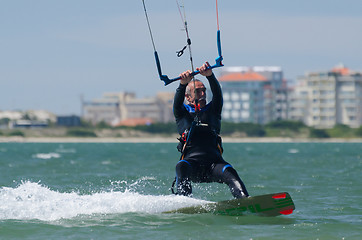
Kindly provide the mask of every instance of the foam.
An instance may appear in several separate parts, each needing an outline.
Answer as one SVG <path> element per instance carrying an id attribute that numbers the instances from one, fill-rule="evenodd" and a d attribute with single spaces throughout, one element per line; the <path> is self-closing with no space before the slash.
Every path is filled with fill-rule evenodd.
<path id="1" fill-rule="evenodd" d="M 36 155 L 35 153 L 32 157 L 34 158 L 45 159 L 57 158 L 59 158 L 62 156 L 58 153 L 38 153 Z"/>
<path id="2" fill-rule="evenodd" d="M 207 203 L 207 201 L 180 196 L 170 195 L 152 196 L 154 195 L 144 195 L 137 193 L 127 191 L 123 192 L 114 191 L 94 193 L 89 195 L 81 195 L 75 192 L 63 193 L 52 190 L 47 187 L 37 183 L 27 181 L 21 183 L 18 187 L 14 188 L 4 187 L 0 188 L 0 220 L 16 219 L 17 220 L 25 220 L 36 219 L 44 221 L 53 221 L 73 218 L 79 215 L 106 214 L 117 214 L 137 212 L 143 213 L 156 214 L 184 207 Z"/>

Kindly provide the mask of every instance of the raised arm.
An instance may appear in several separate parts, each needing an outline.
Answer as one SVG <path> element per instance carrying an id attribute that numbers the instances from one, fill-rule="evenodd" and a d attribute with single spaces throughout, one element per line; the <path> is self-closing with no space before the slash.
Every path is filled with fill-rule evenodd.
<path id="1" fill-rule="evenodd" d="M 212 105 L 216 113 L 221 114 L 223 104 L 223 100 L 221 87 L 214 74 L 211 74 L 213 75 L 207 77 L 213 95 L 212 100 Z"/>
<path id="2" fill-rule="evenodd" d="M 187 113 L 186 109 L 184 108 L 183 103 L 185 98 L 185 94 L 186 88 L 188 84 L 191 80 L 192 78 L 190 69 L 180 74 L 180 84 L 176 91 L 174 98 L 173 110 L 175 118 L 177 119 L 182 117 L 183 115 Z"/>
<path id="3" fill-rule="evenodd" d="M 207 62 L 206 62 L 199 68 L 196 69 L 199 70 L 201 75 L 205 76 L 208 80 L 213 96 L 212 99 L 212 105 L 214 109 L 214 110 L 217 114 L 221 114 L 223 103 L 222 91 L 219 83 L 212 71 L 213 70 L 209 68 L 210 66 L 211 65 Z"/>
<path id="4" fill-rule="evenodd" d="M 176 119 L 180 118 L 184 115 L 186 110 L 185 109 L 183 105 L 184 100 L 185 96 L 185 92 L 187 84 L 185 85 L 184 85 L 180 83 L 178 88 L 176 90 L 175 97 L 174 95 L 173 112 Z"/>

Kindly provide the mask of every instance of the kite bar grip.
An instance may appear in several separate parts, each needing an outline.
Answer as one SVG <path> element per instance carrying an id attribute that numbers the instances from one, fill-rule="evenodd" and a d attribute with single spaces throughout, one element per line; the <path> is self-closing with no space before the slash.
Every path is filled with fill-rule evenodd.
<path id="1" fill-rule="evenodd" d="M 158 73 L 161 77 L 162 74 L 161 66 L 159 58 L 157 51 L 155 51 L 154 54 L 157 67 Z"/>
<path id="2" fill-rule="evenodd" d="M 218 30 L 217 33 L 217 41 L 218 55 L 221 56 L 222 56 L 221 43 L 221 42 L 220 38 L 221 40 L 220 35 L 220 30 Z"/>
<path id="3" fill-rule="evenodd" d="M 172 79 L 170 79 L 165 75 L 160 75 L 160 78 L 163 82 L 164 80 L 165 86 L 173 82 L 181 79 L 181 77 L 180 76 Z M 206 70 L 215 68 L 220 67 L 224 66 L 223 65 L 221 62 L 222 60 L 222 56 L 220 62 L 221 65 L 217 64 L 214 65 L 206 68 Z M 191 76 L 194 76 L 200 74 L 200 71 L 196 70 L 191 73 Z"/>
<path id="4" fill-rule="evenodd" d="M 162 81 L 164 81 L 165 85 L 165 86 L 172 82 L 168 77 L 167 75 L 163 75 L 162 72 L 161 66 L 159 58 L 157 51 L 155 51 L 154 54 L 157 68 L 159 76 Z M 176 81 L 175 79 L 174 81 Z"/>

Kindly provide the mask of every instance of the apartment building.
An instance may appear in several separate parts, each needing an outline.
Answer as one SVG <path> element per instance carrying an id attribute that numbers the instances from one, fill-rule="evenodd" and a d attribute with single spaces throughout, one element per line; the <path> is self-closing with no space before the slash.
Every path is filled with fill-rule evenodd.
<path id="1" fill-rule="evenodd" d="M 124 103 L 126 99 L 134 97 L 134 94 L 126 93 L 105 93 L 102 98 L 96 99 L 89 101 L 82 101 L 82 116 L 85 120 L 89 121 L 93 124 L 96 124 L 100 122 L 105 122 L 111 125 L 117 124 L 121 119 L 125 117 L 124 111 L 122 111 L 124 108 Z"/>
<path id="2" fill-rule="evenodd" d="M 223 70 L 219 79 L 223 91 L 224 101 L 224 106 L 222 116 L 223 120 L 234 122 L 251 122 L 260 124 L 264 124 L 275 120 L 286 119 L 288 116 L 288 91 L 283 77 L 283 73 L 280 67 L 264 66 L 257 66 L 255 67 L 225 67 Z"/>
<path id="3" fill-rule="evenodd" d="M 340 65 L 328 71 L 313 72 L 307 73 L 304 76 L 300 77 L 291 97 L 290 110 L 290 119 L 302 121 L 309 126 L 324 128 L 331 128 L 337 124 L 344 124 L 353 127 L 359 127 L 362 123 L 362 73 L 353 71 L 342 65 Z"/>
<path id="4" fill-rule="evenodd" d="M 158 93 L 155 97 L 143 98 L 136 98 L 135 93 L 122 92 L 118 93 L 105 93 L 102 98 L 82 103 L 83 114 L 83 118 L 95 124 L 103 121 L 111 125 L 115 126 L 127 120 L 127 122 L 168 122 L 173 121 L 172 103 L 174 94 L 172 93 Z"/>

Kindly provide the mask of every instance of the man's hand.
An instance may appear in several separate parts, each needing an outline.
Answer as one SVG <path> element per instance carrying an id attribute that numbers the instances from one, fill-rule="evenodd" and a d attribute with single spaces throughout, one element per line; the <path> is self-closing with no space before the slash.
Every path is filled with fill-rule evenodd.
<path id="1" fill-rule="evenodd" d="M 200 74 L 207 77 L 207 76 L 211 76 L 213 72 L 212 73 L 212 69 L 209 69 L 210 66 L 209 62 L 205 62 L 200 68 L 196 68 L 196 70 L 200 72 Z M 193 73 L 189 70 L 186 71 L 180 74 L 181 79 L 180 80 L 181 84 L 184 85 L 188 84 L 192 79 L 191 73 Z"/>
<path id="2" fill-rule="evenodd" d="M 207 76 L 211 76 L 213 72 L 212 73 L 212 69 L 207 69 L 209 66 L 210 68 L 210 66 L 209 62 L 205 62 L 200 68 L 196 68 L 196 70 L 200 71 L 200 74 L 207 77 Z"/>
<path id="3" fill-rule="evenodd" d="M 183 85 L 187 85 L 191 80 L 192 79 L 191 72 L 189 69 L 188 71 L 186 71 L 180 74 L 181 79 L 180 80 L 181 84 Z"/>

